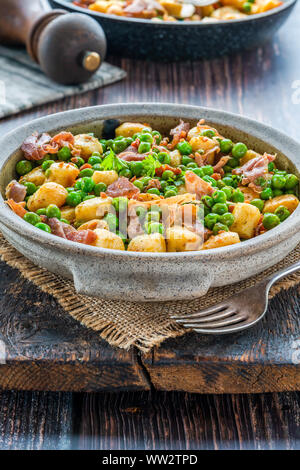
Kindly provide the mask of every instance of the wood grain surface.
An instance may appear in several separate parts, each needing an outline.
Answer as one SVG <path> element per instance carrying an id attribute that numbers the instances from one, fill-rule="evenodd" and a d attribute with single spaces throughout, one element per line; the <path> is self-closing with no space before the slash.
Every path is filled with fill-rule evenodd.
<path id="1" fill-rule="evenodd" d="M 169 340 L 151 354 L 141 358 L 136 352 L 126 353 L 114 350 L 66 317 L 55 301 L 20 279 L 19 274 L 2 263 L 0 267 L 0 299 L 1 333 L 10 339 L 9 354 L 11 358 L 20 357 L 20 376 L 3 378 L 0 386 L 7 386 L 15 380 L 26 388 L 27 378 L 23 373 L 23 365 L 27 361 L 28 371 L 44 383 L 50 378 L 41 372 L 41 365 L 56 353 L 55 344 L 65 348 L 65 355 L 73 363 L 75 353 L 84 359 L 91 343 L 99 348 L 98 359 L 107 365 L 107 370 L 102 367 L 100 383 L 120 391 L 121 379 L 125 390 L 131 383 L 132 389 L 151 389 L 151 391 L 113 394 L 83 394 L 31 392 L 0 392 L 0 448 L 163 448 L 300 448 L 299 394 L 295 392 L 254 395 L 199 395 L 169 392 L 156 392 L 154 388 L 170 390 L 180 375 L 185 363 L 190 390 L 194 392 L 198 382 L 207 384 L 227 365 L 221 362 L 215 370 L 205 376 L 197 374 L 193 366 L 196 360 L 204 361 L 202 339 L 194 333 L 175 340 Z M 271 42 L 256 50 L 218 60 L 180 64 L 158 64 L 109 58 L 110 62 L 124 68 L 128 75 L 126 80 L 108 87 L 41 107 L 0 122 L 0 135 L 33 118 L 67 109 L 105 103 L 153 101 L 199 104 L 244 114 L 274 126 L 299 139 L 300 105 L 299 23 L 300 17 L 300 5 L 297 5 L 294 15 Z M 299 326 L 299 291 L 295 288 L 278 296 L 271 302 L 266 321 L 248 333 L 258 339 L 253 350 L 244 352 L 245 338 L 243 333 L 233 337 L 220 340 L 206 339 L 209 349 L 226 355 L 226 350 L 239 351 L 240 374 L 259 390 L 265 390 L 265 369 L 260 362 L 262 352 L 268 357 L 274 390 L 280 390 L 281 375 L 274 376 L 271 366 L 275 353 L 279 358 L 291 356 L 289 338 L 300 339 Z M 252 374 L 242 367 L 242 357 L 252 360 L 255 369 Z M 68 356 L 69 340 L 75 341 L 76 349 Z M 65 373 L 62 367 L 57 383 L 63 386 Z M 222 383 L 215 381 L 216 391 L 222 392 Z M 87 387 L 93 387 L 93 375 L 92 371 Z M 30 367 L 30 356 L 36 359 Z M 173 372 L 168 377 L 166 367 Z M 280 336 L 281 342 L 276 342 L 276 336 Z"/>

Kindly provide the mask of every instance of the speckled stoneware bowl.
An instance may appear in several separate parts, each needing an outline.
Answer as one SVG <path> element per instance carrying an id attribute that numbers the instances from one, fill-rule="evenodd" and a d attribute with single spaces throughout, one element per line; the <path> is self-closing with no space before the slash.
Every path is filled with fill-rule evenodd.
<path id="1" fill-rule="evenodd" d="M 9 181 L 15 177 L 15 164 L 21 157 L 20 146 L 23 140 L 34 131 L 55 133 L 66 129 L 75 133 L 86 132 L 95 132 L 96 136 L 111 137 L 117 124 L 126 121 L 137 121 L 146 122 L 162 132 L 167 132 L 176 125 L 180 117 L 194 125 L 202 118 L 219 129 L 221 133 L 235 141 L 243 141 L 250 147 L 260 152 L 278 153 L 277 162 L 281 168 L 288 169 L 299 175 L 300 165 L 300 144 L 278 131 L 250 119 L 224 112 L 205 108 L 173 104 L 146 104 L 118 104 L 79 109 L 56 114 L 33 121 L 14 130 L 0 140 L 0 191 L 0 229 L 8 241 L 19 251 L 35 263 L 63 276 L 73 279 L 77 292 L 115 299 L 138 301 L 160 301 L 192 298 L 204 295 L 210 286 L 221 286 L 236 282 L 255 274 L 276 263 L 286 256 L 300 241 L 300 207 L 284 222 L 274 229 L 256 238 L 231 246 L 207 251 L 171 253 L 140 253 L 103 249 L 71 242 L 36 229 L 17 216 L 8 208 L 3 199 L 5 187 Z"/>
<path id="2" fill-rule="evenodd" d="M 99 13 L 73 5 L 71 0 L 50 0 L 50 4 L 55 8 L 62 8 L 72 12 L 83 12 L 92 16 L 100 23 L 106 34 L 109 53 L 126 57 L 164 61 L 192 60 L 215 57 L 239 51 L 245 49 L 255 47 L 270 39 L 289 16 L 297 0 L 283 0 L 283 4 L 279 7 L 262 14 L 254 15 L 239 20 L 219 21 L 215 23 L 204 23 L 197 21 L 171 22 L 155 22 L 148 20 L 121 17 Z"/>

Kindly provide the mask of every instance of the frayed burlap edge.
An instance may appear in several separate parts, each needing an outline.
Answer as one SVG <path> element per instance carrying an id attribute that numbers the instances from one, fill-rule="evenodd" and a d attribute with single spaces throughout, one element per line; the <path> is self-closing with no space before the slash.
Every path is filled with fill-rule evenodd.
<path id="1" fill-rule="evenodd" d="M 2 260 L 12 267 L 18 269 L 22 276 L 32 282 L 43 291 L 53 296 L 68 314 L 85 326 L 94 330 L 111 345 L 125 349 L 135 346 L 143 352 L 149 351 L 152 347 L 157 346 L 166 339 L 183 335 L 188 331 L 169 318 L 171 314 L 179 314 L 189 313 L 221 301 L 230 296 L 246 288 L 254 285 L 266 276 L 300 260 L 300 244 L 286 258 L 275 266 L 266 270 L 262 273 L 239 283 L 221 288 L 211 288 L 205 297 L 188 301 L 183 301 L 160 303 L 133 303 L 100 299 L 77 294 L 72 281 L 63 278 L 35 265 L 16 250 L 0 235 L 0 256 Z M 274 296 L 282 290 L 286 290 L 300 282 L 300 274 L 296 273 L 285 278 L 272 287 L 270 297 Z"/>

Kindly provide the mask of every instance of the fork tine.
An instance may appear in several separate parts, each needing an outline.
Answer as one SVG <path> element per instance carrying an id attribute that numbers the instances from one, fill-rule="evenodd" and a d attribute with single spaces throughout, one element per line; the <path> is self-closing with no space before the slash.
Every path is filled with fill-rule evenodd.
<path id="1" fill-rule="evenodd" d="M 210 314 L 216 313 L 221 311 L 227 308 L 227 304 L 223 303 L 219 303 L 208 308 L 194 313 L 182 316 L 178 315 L 174 315 L 170 317 L 178 321 L 185 320 L 186 320 L 190 318 L 192 319 L 198 317 L 204 317 Z"/>
<path id="2" fill-rule="evenodd" d="M 224 327 L 219 329 L 217 328 L 210 328 L 202 327 L 204 328 L 197 326 L 193 331 L 204 334 L 225 334 L 228 332 L 234 332 L 236 328 L 236 330 L 243 329 L 242 327 L 245 325 L 248 325 L 248 322 L 245 318 L 245 320 L 236 324 L 230 325 Z"/>
<path id="3" fill-rule="evenodd" d="M 242 314 L 237 314 L 227 318 L 219 321 L 203 323 L 203 327 L 206 329 L 215 328 L 225 327 L 226 326 L 235 324 L 241 321 L 246 319 L 246 316 Z M 187 323 L 183 323 L 183 326 L 187 328 L 195 328 L 196 332 L 198 327 L 199 329 L 199 323 L 191 323 L 185 322 Z"/>
<path id="4" fill-rule="evenodd" d="M 229 317 L 236 313 L 236 310 L 232 307 L 228 307 L 228 308 L 215 314 L 205 316 L 205 317 L 201 316 L 193 318 L 189 319 L 181 319 L 177 321 L 180 323 L 188 324 L 191 323 L 195 323 L 200 324 L 217 320 L 221 320 L 221 319 Z"/>

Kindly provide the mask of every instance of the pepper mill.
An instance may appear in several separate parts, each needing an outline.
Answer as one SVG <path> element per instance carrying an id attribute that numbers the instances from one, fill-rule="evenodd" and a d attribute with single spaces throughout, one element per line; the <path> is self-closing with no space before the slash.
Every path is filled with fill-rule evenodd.
<path id="1" fill-rule="evenodd" d="M 46 0 L 0 0 L 0 43 L 10 45 L 26 45 L 27 50 L 32 59 L 39 64 L 44 73 L 56 82 L 67 85 L 79 84 L 85 82 L 97 71 L 104 59 L 106 52 L 106 38 L 102 27 L 92 18 L 85 14 L 75 13 L 68 13 L 63 10 L 51 10 Z"/>

